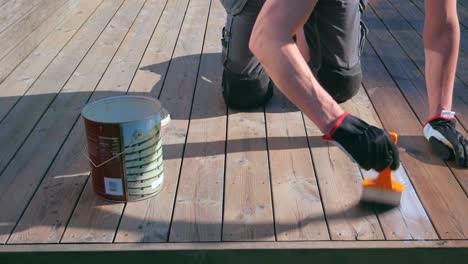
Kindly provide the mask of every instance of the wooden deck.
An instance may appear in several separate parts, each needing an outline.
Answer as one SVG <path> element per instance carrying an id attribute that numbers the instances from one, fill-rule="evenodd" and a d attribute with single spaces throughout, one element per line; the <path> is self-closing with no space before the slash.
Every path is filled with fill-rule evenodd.
<path id="1" fill-rule="evenodd" d="M 0 263 L 13 263 L 29 256 L 31 252 L 70 253 L 69 264 L 86 255 L 72 255 L 78 252 L 158 252 L 175 260 L 175 251 L 185 252 L 185 256 L 202 261 L 214 256 L 230 264 L 239 256 L 258 257 L 257 252 L 272 260 L 301 260 L 318 250 L 332 250 L 332 260 L 368 260 L 373 256 L 378 259 L 393 249 L 391 258 L 381 258 L 380 263 L 405 259 L 410 253 L 422 261 L 468 260 L 468 170 L 458 168 L 452 163 L 444 163 L 434 156 L 422 134 L 427 109 L 424 79 L 424 52 L 422 44 L 423 0 L 372 0 L 364 16 L 370 32 L 363 57 L 364 83 L 357 97 L 342 105 L 346 110 L 373 124 L 399 133 L 402 165 L 396 176 L 407 186 L 400 208 L 395 209 L 359 204 L 361 178 L 369 173 L 361 170 L 338 149 L 321 140 L 321 132 L 278 92 L 265 108 L 245 113 L 227 109 L 221 95 L 221 50 L 220 35 L 225 19 L 224 9 L 218 0 L 0 0 Z M 128 203 L 109 203 L 93 194 L 87 159 L 81 154 L 86 141 L 80 111 L 85 104 L 108 96 L 128 93 L 150 95 L 159 99 L 171 114 L 173 121 L 163 131 L 165 170 L 165 186 L 160 194 L 144 201 Z M 458 5 L 462 31 L 461 47 L 454 99 L 454 109 L 459 115 L 459 128 L 466 136 L 468 128 L 468 0 L 460 0 Z M 52 263 L 39 254 L 34 263 Z M 359 253 L 359 249 L 376 250 L 377 255 Z M 325 255 L 312 255 L 318 259 L 325 259 Z"/>

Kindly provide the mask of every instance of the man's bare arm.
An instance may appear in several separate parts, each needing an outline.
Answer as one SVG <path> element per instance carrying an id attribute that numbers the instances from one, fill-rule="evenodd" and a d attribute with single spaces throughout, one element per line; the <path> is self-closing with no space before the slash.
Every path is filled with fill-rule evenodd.
<path id="1" fill-rule="evenodd" d="M 317 1 L 305 0 L 268 0 L 265 3 L 258 17 L 253 30 L 249 45 L 250 49 L 259 60 L 273 81 L 284 94 L 317 125 L 324 134 L 327 134 L 333 126 L 334 122 L 344 113 L 342 109 L 326 91 L 321 86 L 314 76 L 305 60 L 301 54 L 296 44 L 292 39 L 293 35 L 303 26 L 312 12 Z"/>

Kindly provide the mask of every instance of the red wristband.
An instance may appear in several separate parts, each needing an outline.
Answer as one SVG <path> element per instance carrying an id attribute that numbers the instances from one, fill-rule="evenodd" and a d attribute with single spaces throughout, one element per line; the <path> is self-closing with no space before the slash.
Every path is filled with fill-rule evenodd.
<path id="1" fill-rule="evenodd" d="M 333 140 L 333 135 L 336 131 L 341 125 L 344 120 L 349 114 L 348 112 L 345 112 L 337 119 L 334 125 L 330 131 L 330 132 L 325 135 L 322 136 L 322 139 L 327 140 Z"/>
<path id="2" fill-rule="evenodd" d="M 448 120 L 456 120 L 455 116 L 455 112 L 447 111 L 443 110 L 440 115 L 434 116 L 427 120 L 427 121 L 424 125 L 424 127 L 429 123 L 434 120 L 440 118 Z"/>

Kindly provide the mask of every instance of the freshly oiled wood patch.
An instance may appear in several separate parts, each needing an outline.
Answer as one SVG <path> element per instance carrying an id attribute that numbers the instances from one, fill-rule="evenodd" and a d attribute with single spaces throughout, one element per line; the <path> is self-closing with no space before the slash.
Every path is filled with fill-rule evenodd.
<path id="1" fill-rule="evenodd" d="M 194 242 L 201 241 L 221 241 L 224 175 L 226 128 L 226 117 L 227 109 L 221 94 L 221 78 L 222 74 L 221 53 L 221 30 L 225 21 L 225 13 L 220 1 L 211 1 L 211 5 L 202 54 L 189 127 L 180 176 L 179 184 L 170 233 L 170 241 L 190 241 Z"/>
<path id="2" fill-rule="evenodd" d="M 375 209 L 381 226 L 387 240 L 439 239 L 410 181 L 402 164 L 398 170 L 394 172 L 394 178 L 404 184 L 405 190 L 402 195 L 400 206 L 395 208 L 384 206 L 375 205 Z M 366 121 L 368 123 L 378 127 L 382 127 L 381 123 L 367 95 L 362 88 L 358 93 L 350 102 L 343 105 L 344 109 Z M 375 177 L 378 174 L 374 171 L 367 171 L 360 169 L 364 177 L 369 178 Z"/>
<path id="3" fill-rule="evenodd" d="M 419 70 L 424 71 L 424 54 L 416 48 L 423 49 L 421 38 L 415 38 L 416 32 L 410 29 L 411 28 L 408 24 L 404 23 L 403 19 L 393 10 L 389 4 L 381 0 L 373 0 L 371 3 L 374 9 L 382 18 L 389 28 L 390 32 L 383 30 L 378 30 L 383 26 L 380 21 L 372 10 L 366 13 L 365 21 L 376 30 L 370 32 L 368 38 L 398 86 L 409 102 L 416 113 L 420 123 L 424 124 L 428 117 L 427 113 L 428 105 L 424 78 Z M 468 104 L 464 103 L 468 88 L 459 82 L 455 87 L 454 96 L 454 109 L 460 113 L 459 118 L 462 124 L 468 124 Z M 468 194 L 468 170 L 460 170 L 455 166 L 451 166 L 452 170 L 464 189 Z M 406 54 L 420 62 L 418 68 Z M 406 49 L 406 53 L 398 45 L 397 40 Z M 459 126 L 458 128 L 462 133 L 466 133 L 463 128 Z M 390 33 L 393 33 L 394 39 Z M 409 30 L 402 30 L 407 28 Z"/>
<path id="4" fill-rule="evenodd" d="M 364 206 L 359 203 L 360 197 L 360 185 L 362 180 L 360 171 L 357 165 L 353 163 L 349 157 L 337 147 L 321 139 L 322 133 L 309 119 L 304 116 L 311 151 L 314 162 L 323 204 L 331 238 L 333 240 L 383 240 L 384 236 L 372 206 Z"/>
<path id="5" fill-rule="evenodd" d="M 307 139 L 302 113 L 283 96 L 278 90 L 266 108 L 266 121 L 271 172 L 273 201 L 275 216 L 276 236 L 279 241 L 320 240 L 330 240 L 326 224 L 319 191 Z"/>
<path id="6" fill-rule="evenodd" d="M 377 106 L 376 110 L 384 127 L 389 131 L 396 131 L 400 136 L 399 146 L 401 147 L 400 155 L 401 159 L 428 214 L 440 236 L 445 239 L 454 238 L 465 238 L 468 233 L 468 199 L 452 173 L 441 160 L 432 153 L 428 143 L 422 135 L 422 127 L 406 101 L 371 47 L 365 49 L 363 57 L 364 85 L 373 104 Z"/>
<path id="7" fill-rule="evenodd" d="M 169 165 L 169 163 L 177 163 L 166 159 L 164 162 L 165 169 L 164 176 L 164 187 L 157 196 L 137 202 L 128 203 L 124 210 L 117 234 L 114 242 L 163 242 L 167 241 L 179 173 L 178 167 Z M 182 14 L 186 12 L 189 0 L 179 0 L 168 2 L 159 21 L 152 38 L 143 57 L 128 93 L 151 96 L 157 98 L 161 92 L 162 88 L 176 44 L 184 17 Z M 169 150 L 163 145 L 163 158 L 170 154 L 178 157 L 182 156 L 183 145 L 178 144 L 177 150 L 168 154 Z M 162 140 L 165 145 L 170 142 L 171 134 L 167 132 L 167 126 L 162 129 Z"/>
<path id="8" fill-rule="evenodd" d="M 40 104 L 43 95 L 32 93 L 27 95 L 26 102 L 14 113 L 13 118 L 8 118 L 1 123 L 2 132 L 0 132 L 0 138 L 3 145 L 2 154 L 15 155 L 10 164 L 7 160 L 2 160 L 2 169 L 6 167 L 0 177 L 0 205 L 2 209 L 0 220 L 9 224 L 0 226 L 0 242 L 5 243 L 12 230 L 41 180 L 44 175 L 67 134 L 66 127 L 72 127 L 75 118 L 67 119 L 68 111 L 57 110 L 64 107 L 57 104 L 48 110 L 48 113 L 42 120 L 16 154 L 12 145 L 7 145 L 13 142 L 20 145 L 22 139 L 28 135 L 35 121 L 28 118 L 40 119 L 41 113 L 34 112 L 36 103 Z M 119 2 L 109 0 L 108 5 L 101 6 L 109 13 L 100 13 L 105 11 L 97 12 L 105 17 L 111 17 L 119 7 Z M 69 94 L 64 96 L 57 102 L 73 102 L 79 104 L 80 99 Z M 36 86 L 36 93 L 40 93 L 41 89 L 50 88 L 46 86 Z M 70 106 L 69 111 L 78 113 L 78 110 Z M 84 85 L 75 89 L 87 89 L 91 88 Z M 61 85 L 53 82 L 44 82 L 43 85 L 50 84 Z M 66 57 L 72 57 L 74 53 L 70 52 Z M 81 41 L 73 45 L 86 44 Z M 28 122 L 33 123 L 28 126 L 24 124 Z M 80 81 L 71 83 L 77 85 Z M 48 104 L 40 107 L 47 108 Z M 62 118 L 63 123 L 58 122 Z M 49 72 L 49 76 L 54 75 Z"/>
<path id="9" fill-rule="evenodd" d="M 113 95 L 122 95 L 127 91 L 156 25 L 165 5 L 166 0 L 138 0 L 136 1 L 126 1 L 115 17 L 116 25 L 120 25 L 124 28 L 130 28 L 107 70 L 97 88 L 90 101 L 93 101 Z M 116 229 L 124 207 L 124 203 L 115 203 L 104 201 L 95 194 L 92 188 L 92 181 L 88 180 L 84 191 L 80 199 L 62 238 L 61 242 L 84 242 L 88 241 L 99 242 L 112 242 L 115 236 Z M 87 200 L 82 198 L 87 196 Z M 107 212 L 111 212 L 110 216 Z"/>

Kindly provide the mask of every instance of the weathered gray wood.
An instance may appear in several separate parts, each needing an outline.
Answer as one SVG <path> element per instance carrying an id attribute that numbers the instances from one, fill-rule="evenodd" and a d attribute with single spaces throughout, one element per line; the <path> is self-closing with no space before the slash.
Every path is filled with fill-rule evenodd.
<path id="1" fill-rule="evenodd" d="M 85 55 L 77 46 L 87 46 L 86 40 L 92 43 L 96 40 L 87 38 L 97 38 L 100 32 L 115 13 L 121 2 L 108 1 L 95 14 L 92 19 L 93 22 L 87 25 L 75 41 L 70 42 L 71 46 L 63 53 L 61 57 L 48 73 L 48 78 L 43 78 L 39 85 L 33 87 L 33 92 L 29 94 L 11 118 L 7 118 L 1 124 L 0 139 L 3 145 L 1 159 L 2 169 L 7 167 L 0 176 L 0 206 L 2 210 L 0 222 L 8 223 L 0 226 L 0 243 L 5 243 L 8 237 L 45 173 L 67 133 L 61 129 L 73 125 L 73 120 L 66 120 L 67 112 L 58 111 L 54 108 L 50 109 L 48 114 L 34 131 L 31 136 L 16 154 L 10 163 L 6 156 L 15 154 L 14 146 L 20 146 L 21 141 L 28 135 L 33 126 L 41 117 L 42 112 L 33 112 L 38 109 L 37 104 L 48 104 L 40 105 L 40 109 L 47 109 L 49 101 L 44 103 L 44 97 L 53 98 L 52 94 L 42 95 L 40 91 L 55 88 L 62 88 L 62 79 L 68 76 L 55 76 L 60 80 L 54 80 L 54 74 L 67 74 L 58 69 L 70 59 Z M 63 102 L 78 100 L 73 94 L 64 95 Z M 85 85 L 78 88 L 85 89 L 93 89 Z M 60 117 L 64 118 L 64 122 L 57 122 Z M 72 108 L 71 111 L 80 111 Z M 93 34 L 93 30 L 99 31 Z"/>
<path id="2" fill-rule="evenodd" d="M 295 106 L 290 103 L 284 95 L 277 91 L 271 101 L 266 107 L 266 121 L 271 172 L 273 201 L 275 216 L 276 237 L 280 241 L 319 240 L 330 240 L 323 210 L 322 203 L 307 139 L 302 114 Z"/>
<path id="3" fill-rule="evenodd" d="M 67 139 L 67 141 L 55 160 L 53 156 L 42 156 L 40 161 L 47 164 L 54 161 L 48 172 L 10 239 L 8 243 L 58 243 L 73 209 L 86 180 L 88 175 L 88 163 L 80 151 L 86 143 L 83 136 L 84 132 L 80 123 Z M 29 145 L 41 146 L 40 141 L 45 143 L 40 151 L 55 154 L 78 118 L 80 111 L 91 95 L 128 32 L 136 16 L 136 11 L 132 12 L 124 6 L 115 16 L 98 39 L 57 98 L 53 103 L 39 123 L 36 129 L 28 140 Z M 56 122 L 62 124 L 62 129 L 58 130 L 52 125 L 47 123 Z M 157 18 L 157 6 L 151 12 L 151 17 Z M 151 21 L 143 20 L 149 28 L 155 25 Z M 123 1 L 115 2 L 114 13 Z M 42 130 L 41 136 L 34 137 L 36 130 Z M 80 131 L 79 135 L 74 131 Z M 44 229 L 49 229 L 45 233 Z"/>
<path id="4" fill-rule="evenodd" d="M 7 3 L 0 8 L 0 33 L 2 32 L 11 25 L 33 8 L 37 5 L 41 3 L 42 0 L 18 0 L 16 1 L 11 1 Z"/>
<path id="5" fill-rule="evenodd" d="M 125 38 L 114 57 L 112 61 L 90 100 L 93 101 L 113 95 L 124 94 L 128 89 L 160 16 L 166 3 L 165 0 L 136 0 L 132 1 L 126 1 L 115 17 L 117 25 L 122 23 L 124 28 L 131 27 Z M 61 241 L 66 243 L 75 242 L 112 242 L 114 238 L 116 229 L 124 206 L 124 203 L 115 203 L 104 201 L 93 192 L 92 185 L 92 181 L 89 179 L 81 197 L 66 228 Z"/>
<path id="6" fill-rule="evenodd" d="M 0 80 L 6 78 L 0 85 L 0 123 L 16 103 L 27 91 L 53 60 L 78 31 L 99 5 L 100 1 L 95 1 L 88 0 L 79 2 L 81 3 L 73 9 L 68 10 L 69 13 L 64 10 L 59 15 L 49 18 L 55 21 L 55 17 L 59 20 L 63 19 L 62 14 L 68 17 L 54 29 L 46 39 L 44 39 L 38 47 L 34 49 L 37 40 L 40 36 L 36 35 L 37 32 L 43 34 L 42 27 L 30 35 L 16 48 L 0 61 Z M 17 63 L 22 60 L 24 56 L 28 56 L 16 67 Z M 43 23 L 47 25 L 45 29 L 49 28 L 48 21 Z M 31 54 L 32 48 L 34 50 Z"/>
<path id="7" fill-rule="evenodd" d="M 0 58 L 3 58 L 9 52 L 28 35 L 39 27 L 44 20 L 53 13 L 64 4 L 65 4 L 67 0 L 43 0 L 42 4 L 35 6 L 28 14 L 24 16 L 16 23 L 7 29 L 0 33 Z"/>
<path id="8" fill-rule="evenodd" d="M 105 6 L 102 6 L 83 27 L 57 56 L 39 78 L 19 101 L 4 119 L 0 123 L 0 143 L 2 146 L 2 151 L 0 154 L 0 172 L 2 172 L 9 163 L 11 159 L 18 149 L 22 144 L 50 104 L 63 87 L 95 41 L 113 16 L 112 9 L 106 10 Z"/>
<path id="9" fill-rule="evenodd" d="M 85 11 L 102 2 L 100 0 L 91 4 L 86 1 L 80 1 L 73 5 L 64 5 L 53 14 L 46 19 L 36 30 L 32 32 L 19 43 L 6 55 L 0 60 L 0 83 L 8 77 L 10 73 L 16 69 L 22 67 L 18 65 L 22 63 L 26 64 L 27 58 L 44 53 L 47 50 L 60 49 L 66 44 L 60 45 L 61 41 L 54 42 L 53 45 L 47 45 L 43 43 L 50 39 L 52 35 L 60 34 L 65 37 L 66 36 L 76 32 L 76 30 L 70 29 L 67 31 L 60 31 L 61 27 L 65 25 L 72 19 L 76 19 L 78 17 L 84 17 L 86 18 L 91 14 Z"/>
<path id="10" fill-rule="evenodd" d="M 178 178 L 179 167 L 168 165 L 172 163 L 180 165 L 180 161 L 173 161 L 165 159 L 164 189 L 155 197 L 132 203 L 128 203 L 122 216 L 118 231 L 114 242 L 167 242 Z M 150 96 L 157 98 L 162 90 L 163 84 L 168 75 L 169 63 L 174 52 L 184 18 L 181 14 L 185 14 L 187 10 L 189 1 L 187 0 L 180 0 L 176 1 L 169 1 L 166 6 L 161 18 L 141 62 L 137 72 L 128 93 Z M 170 156 L 177 157 L 182 155 L 182 148 L 172 151 L 166 147 L 172 136 L 167 131 L 168 127 L 163 127 L 163 152 L 164 157 Z M 172 68 L 171 69 L 171 75 L 174 75 Z M 183 34 L 180 37 L 184 38 Z"/>
<path id="11" fill-rule="evenodd" d="M 187 241 L 221 241 L 221 233 L 222 221 L 225 148 L 223 143 L 226 139 L 226 119 L 227 109 L 220 92 L 222 71 L 221 38 L 221 30 L 225 22 L 225 11 L 219 1 L 212 1 L 207 25 L 199 71 L 192 109 L 190 123 L 181 171 L 171 228 L 169 240 L 174 242 Z M 204 18 L 205 11 L 199 16 Z M 221 143 L 214 146 L 213 143 Z"/>

